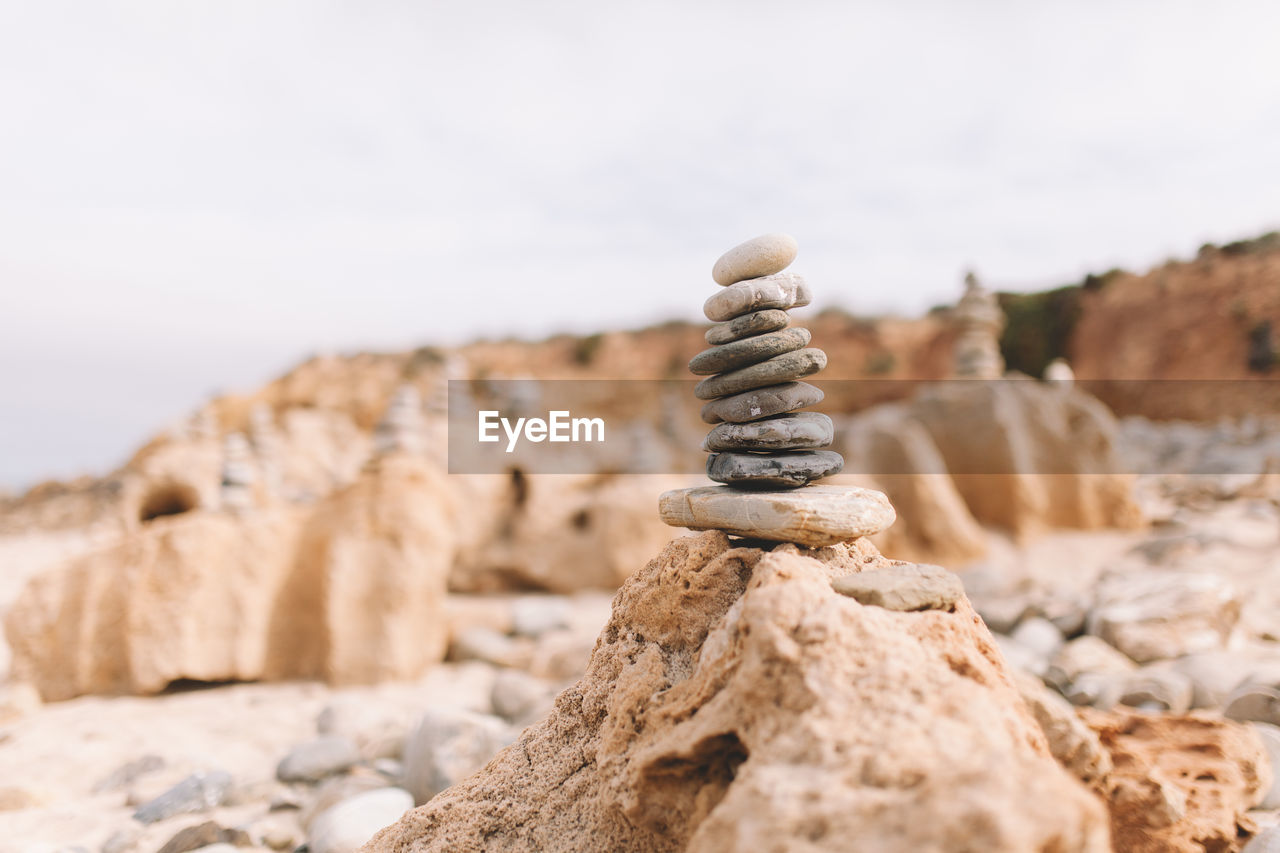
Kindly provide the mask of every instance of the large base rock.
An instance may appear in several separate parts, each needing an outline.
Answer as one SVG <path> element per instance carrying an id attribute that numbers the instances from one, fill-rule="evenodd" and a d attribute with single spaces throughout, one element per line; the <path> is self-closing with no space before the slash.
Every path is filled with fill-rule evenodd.
<path id="1" fill-rule="evenodd" d="M 778 849 L 859 850 L 1109 851 L 1104 806 L 1052 759 L 1038 725 L 1021 702 L 990 636 L 964 598 L 951 611 L 897 612 L 859 603 L 832 590 L 832 578 L 887 565 L 865 540 L 820 550 L 732 548 L 724 533 L 710 532 L 676 540 L 621 589 L 583 680 L 559 696 L 552 716 L 531 727 L 474 777 L 443 792 L 372 839 L 369 853 L 502 850 L 753 851 Z"/>
<path id="2" fill-rule="evenodd" d="M 659 497 L 659 516 L 669 525 L 700 530 L 721 530 L 734 535 L 761 540 L 792 542 L 811 547 L 822 547 L 881 532 L 894 523 L 895 511 L 883 494 L 869 489 L 820 485 L 811 485 L 795 490 L 769 491 L 745 491 L 725 486 L 700 487 L 667 491 Z"/>

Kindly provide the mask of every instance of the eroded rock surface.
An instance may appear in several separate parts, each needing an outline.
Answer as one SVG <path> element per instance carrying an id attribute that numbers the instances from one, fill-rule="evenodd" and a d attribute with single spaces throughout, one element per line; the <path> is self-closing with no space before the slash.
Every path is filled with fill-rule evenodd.
<path id="1" fill-rule="evenodd" d="M 1111 755 L 1112 766 L 1109 795 L 1114 849 L 1128 853 L 1192 853 L 1239 850 L 1249 834 L 1238 826 L 1242 815 L 1262 800 L 1272 782 L 1269 760 L 1256 733 L 1244 725 L 1197 712 L 1187 715 L 1145 714 L 1137 711 L 1105 712 L 1085 709 L 1080 712 Z"/>
<path id="2" fill-rule="evenodd" d="M 755 851 L 769 849 L 846 850 L 854 837 L 860 850 L 954 849 L 959 838 L 972 850 L 1109 851 L 1103 805 L 1053 760 L 1039 727 L 1019 698 L 990 636 L 964 598 L 949 612 L 900 613 L 863 605 L 832 590 L 832 578 L 889 565 L 865 540 L 818 550 L 734 548 L 723 533 L 712 531 L 674 541 L 619 591 L 584 678 L 559 696 L 551 716 L 530 728 L 475 776 L 443 792 L 370 841 L 369 853 L 487 850 Z"/>

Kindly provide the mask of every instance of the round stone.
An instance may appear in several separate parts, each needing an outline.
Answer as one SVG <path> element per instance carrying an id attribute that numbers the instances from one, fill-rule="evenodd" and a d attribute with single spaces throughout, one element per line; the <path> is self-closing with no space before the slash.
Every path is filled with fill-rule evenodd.
<path id="1" fill-rule="evenodd" d="M 753 421 L 789 412 L 819 403 L 824 397 L 824 393 L 817 387 L 805 382 L 788 382 L 710 401 L 701 409 L 701 417 L 704 422 L 714 424 L 722 422 L 739 423 Z"/>
<path id="2" fill-rule="evenodd" d="M 742 452 L 725 452 L 713 453 L 707 458 L 707 476 L 714 481 L 742 488 L 792 488 L 802 486 L 811 481 L 838 473 L 843 468 L 843 460 L 839 453 L 827 450 L 762 455 Z"/>
<path id="3" fill-rule="evenodd" d="M 689 362 L 689 370 L 696 375 L 709 375 L 732 370 L 758 363 L 778 355 L 797 350 L 807 346 L 811 339 L 811 332 L 801 327 L 750 337 L 727 344 L 715 346 L 698 354 Z"/>
<path id="4" fill-rule="evenodd" d="M 709 452 L 747 450 L 770 452 L 791 450 L 824 448 L 830 445 L 833 439 L 833 423 L 827 415 L 818 413 L 798 413 L 744 423 L 724 423 L 714 428 L 703 441 L 702 449 Z"/>
<path id="5" fill-rule="evenodd" d="M 731 249 L 717 260 L 712 271 L 713 278 L 718 284 L 726 286 L 745 280 L 774 274 L 780 272 L 793 262 L 798 252 L 798 244 L 794 238 L 785 233 L 773 233 L 754 238 Z"/>
<path id="6" fill-rule="evenodd" d="M 767 309 L 786 309 L 808 305 L 812 297 L 805 280 L 799 275 L 788 273 L 781 274 L 740 282 L 730 286 L 709 298 L 704 304 L 704 315 L 713 322 L 729 321 L 742 315 Z"/>
<path id="7" fill-rule="evenodd" d="M 709 377 L 698 383 L 694 392 L 696 397 L 704 400 L 738 394 L 742 392 L 800 379 L 818 372 L 826 366 L 826 356 L 822 350 L 815 348 L 805 348 L 773 357 L 765 361 L 732 371 Z"/>
<path id="8" fill-rule="evenodd" d="M 724 344 L 747 337 L 785 328 L 789 322 L 789 317 L 786 311 L 777 309 L 766 309 L 737 317 L 732 320 L 714 325 L 706 333 L 705 337 L 708 344 L 715 345 Z"/>

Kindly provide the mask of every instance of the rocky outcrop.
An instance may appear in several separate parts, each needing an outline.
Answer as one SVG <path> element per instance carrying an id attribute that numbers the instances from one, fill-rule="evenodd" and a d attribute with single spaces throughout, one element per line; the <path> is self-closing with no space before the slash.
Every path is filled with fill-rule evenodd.
<path id="1" fill-rule="evenodd" d="M 984 555 L 987 549 L 986 535 L 969 510 L 948 474 L 945 461 L 924 427 L 911 418 L 902 405 L 886 403 L 859 416 L 843 432 L 842 448 L 856 463 L 856 470 L 868 472 L 876 487 L 887 495 L 898 514 L 897 522 L 873 539 L 881 550 L 898 558 L 953 566 L 966 564 Z"/>
<path id="2" fill-rule="evenodd" d="M 1095 399 L 1074 389 L 1028 381 L 958 382 L 936 385 L 915 399 L 911 411 L 929 432 L 970 511 L 981 522 L 1010 530 L 1017 535 L 1033 534 L 1047 528 L 1139 527 L 1143 519 L 1131 495 L 1133 477 L 1125 472 L 1114 452 L 1116 424 L 1108 409 Z"/>
<path id="3" fill-rule="evenodd" d="M 621 588 L 583 679 L 559 696 L 552 716 L 532 726 L 474 777 L 443 792 L 370 841 L 370 853 L 441 850 L 545 850 L 720 851 L 774 849 L 847 849 L 851 837 L 865 850 L 952 849 L 959 842 L 983 851 L 1108 851 L 1103 804 L 1053 761 L 1039 727 L 1019 698 L 990 636 L 964 598 L 951 611 L 897 612 L 858 603 L 832 589 L 833 578 L 889 565 L 866 540 L 810 551 L 783 544 L 770 552 L 733 546 L 723 533 L 709 532 L 676 540 Z"/>
<path id="4" fill-rule="evenodd" d="M 1116 422 L 1106 408 L 1094 398 L 1061 384 L 1012 379 L 992 381 L 952 381 L 929 386 L 907 403 L 872 410 L 845 420 L 841 428 L 848 471 L 869 473 L 914 528 L 905 526 L 883 542 L 888 552 L 898 542 L 906 553 L 957 565 L 981 554 L 981 536 L 974 522 L 1002 528 L 1021 538 L 1055 528 L 1131 528 L 1141 526 L 1143 517 L 1131 494 L 1133 481 L 1115 452 Z"/>
<path id="5" fill-rule="evenodd" d="M 300 522 L 297 514 L 280 510 L 248 520 L 207 512 L 160 520 L 106 548 L 34 577 L 7 614 L 4 627 L 13 652 L 13 674 L 34 684 L 46 700 L 67 698 L 86 693 L 157 692 L 179 678 L 206 681 L 251 680 L 261 676 L 269 658 L 276 654 L 269 641 L 276 602 L 291 568 Z"/>
<path id="6" fill-rule="evenodd" d="M 33 578 L 8 613 L 4 627 L 13 652 L 13 675 L 34 683 L 45 699 L 62 699 L 86 693 L 154 693 L 179 680 L 222 681 L 319 676 L 337 684 L 412 677 L 443 656 L 446 642 L 442 601 L 453 549 L 448 514 L 441 495 L 440 475 L 416 459 L 389 459 L 317 508 L 310 519 L 298 509 L 274 508 L 245 517 L 204 511 L 157 519 L 113 545 Z"/>
<path id="7" fill-rule="evenodd" d="M 1260 802 L 1273 780 L 1268 758 L 1256 733 L 1244 725 L 1205 714 L 1166 715 L 1131 712 L 1104 712 L 1086 709 L 1080 712 L 1108 750 L 1113 767 L 1108 787 L 1114 850 L 1132 853 L 1200 853 L 1205 850 L 1238 851 L 1250 833 L 1241 824 L 1244 813 Z"/>
<path id="8" fill-rule="evenodd" d="M 455 547 L 451 511 L 441 472 L 413 456 L 396 455 L 382 458 L 353 485 L 336 493 L 319 506 L 305 527 L 274 634 L 292 639 L 296 653 L 282 657 L 266 672 L 274 678 L 310 673 L 338 685 L 415 677 L 444 656 L 448 640 L 443 604 Z"/>
<path id="9" fill-rule="evenodd" d="M 467 509 L 459 522 L 468 532 L 450 582 L 451 589 L 466 592 L 487 592 L 516 589 L 567 592 L 595 588 L 613 590 L 651 554 L 672 538 L 673 532 L 653 515 L 654 496 L 662 489 L 683 480 L 671 477 L 558 475 L 528 476 L 516 471 L 503 484 L 499 476 L 451 477 L 451 485 Z M 477 500 L 467 500 L 465 495 L 477 495 Z"/>

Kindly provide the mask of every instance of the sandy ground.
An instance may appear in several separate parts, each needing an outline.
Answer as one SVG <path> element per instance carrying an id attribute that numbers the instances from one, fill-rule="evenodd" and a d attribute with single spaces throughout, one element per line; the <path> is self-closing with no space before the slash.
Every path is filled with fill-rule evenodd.
<path id="1" fill-rule="evenodd" d="M 0 853 L 50 853 L 75 844 L 96 853 L 113 833 L 138 824 L 131 817 L 134 807 L 196 770 L 224 769 L 237 780 L 237 802 L 203 816 L 177 816 L 146 828 L 132 850 L 154 851 L 182 827 L 210 819 L 258 832 L 269 824 L 283 824 L 302 839 L 297 810 L 269 811 L 269 802 L 289 792 L 275 777 L 275 765 L 292 746 L 315 736 L 318 713 L 333 701 L 356 701 L 411 719 L 427 706 L 448 705 L 488 712 L 495 669 L 484 663 L 442 664 L 416 683 L 340 689 L 312 683 L 230 685 L 154 697 L 87 697 L 46 705 L 18 720 L 0 721 Z M 1187 541 L 1160 557 L 1160 569 L 1213 570 L 1250 591 L 1241 625 L 1251 642 L 1280 630 L 1280 507 L 1262 500 L 1209 501 L 1193 508 L 1174 505 L 1148 495 L 1154 526 L 1138 531 L 1059 532 L 1022 544 L 993 533 L 991 553 L 968 571 L 1003 578 L 1014 588 L 1047 587 L 1068 595 L 1086 592 L 1105 572 L 1150 570 L 1155 564 L 1142 547 L 1164 540 Z M 160 755 L 166 765 L 115 792 L 93 793 L 94 786 L 122 765 L 146 755 Z M 86 545 L 83 541 L 32 541 L 25 565 L 46 565 Z M 0 571 L 0 610 L 12 600 L 23 578 Z M 12 567 L 21 550 L 17 541 L 0 541 L 0 565 Z M 590 618 L 600 625 L 608 613 L 597 599 Z"/>

